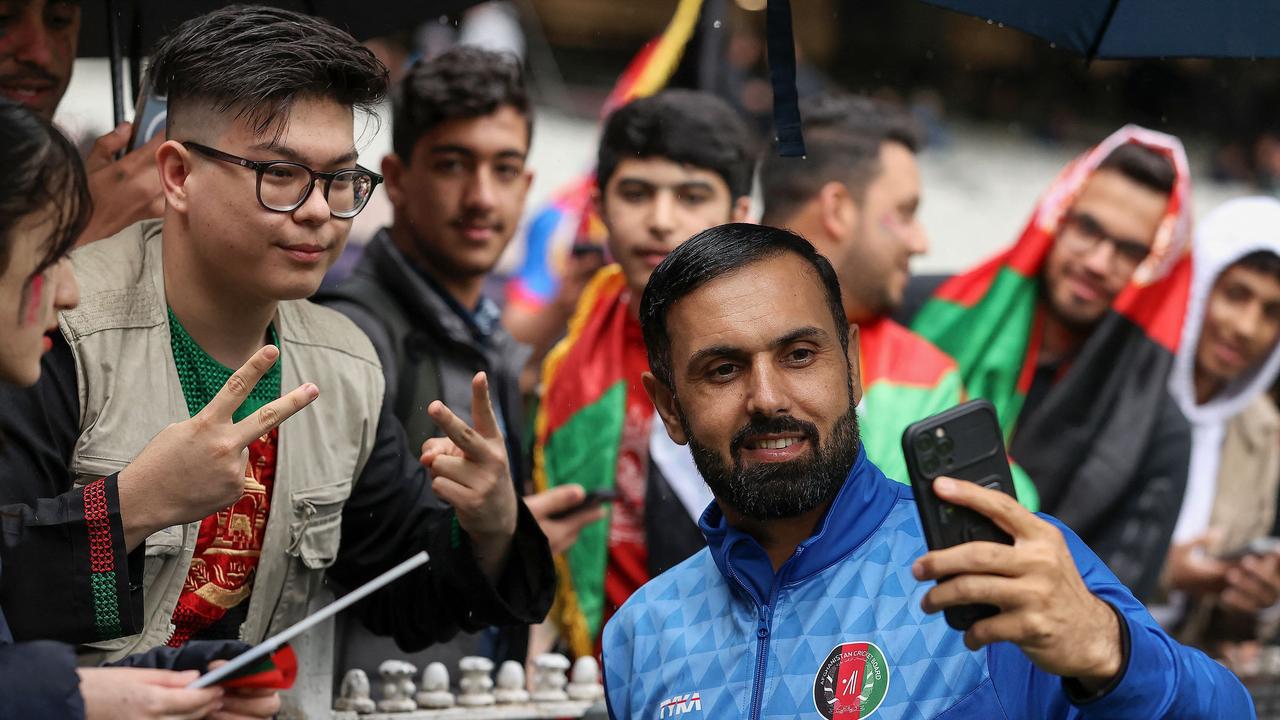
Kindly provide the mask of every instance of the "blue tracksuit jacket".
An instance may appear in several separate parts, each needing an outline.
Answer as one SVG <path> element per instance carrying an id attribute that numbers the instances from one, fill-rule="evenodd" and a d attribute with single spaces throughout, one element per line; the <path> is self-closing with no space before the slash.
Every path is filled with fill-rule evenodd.
<path id="1" fill-rule="evenodd" d="M 1104 696 L 1085 703 L 1072 702 L 1061 679 L 1039 670 L 1012 644 L 1002 642 L 972 653 L 940 614 L 924 615 L 919 602 L 932 584 L 915 581 L 910 564 L 927 550 L 910 488 L 886 478 L 862 453 L 820 527 L 775 574 L 763 548 L 749 536 L 728 526 L 714 502 L 700 520 L 709 547 L 645 585 L 617 612 L 604 631 L 603 657 L 608 704 L 613 718 L 677 718 L 861 718 L 996 719 L 1064 718 L 1138 720 L 1165 718 L 1247 719 L 1256 716 L 1250 698 L 1233 674 L 1203 654 L 1173 641 L 1129 592 L 1075 534 L 1058 523 L 1088 588 L 1120 611 L 1127 623 L 1129 658 L 1121 680 Z"/>

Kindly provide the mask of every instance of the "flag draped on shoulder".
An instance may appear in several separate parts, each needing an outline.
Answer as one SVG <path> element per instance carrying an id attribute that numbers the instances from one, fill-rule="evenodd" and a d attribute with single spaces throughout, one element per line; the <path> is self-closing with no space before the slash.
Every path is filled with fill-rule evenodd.
<path id="1" fill-rule="evenodd" d="M 625 355 L 630 345 L 626 342 L 627 304 L 621 300 L 627 285 L 620 266 L 610 265 L 598 272 L 586 288 L 565 337 L 545 359 L 542 375 L 542 392 L 535 422 L 534 481 L 537 492 L 572 482 L 583 486 L 586 491 L 613 488 L 628 393 Z M 558 579 L 557 598 L 551 614 L 576 656 L 593 654 L 603 615 L 605 570 L 607 563 L 608 524 L 604 520 L 585 527 L 566 554 L 556 558 Z"/>
<path id="2" fill-rule="evenodd" d="M 1042 510 L 1055 514 L 1084 537 L 1126 490 L 1122 479 L 1133 476 L 1143 443 L 1151 436 L 1167 393 L 1165 384 L 1179 341 L 1191 278 L 1189 166 L 1181 143 L 1171 136 L 1132 125 L 1123 128 L 1067 165 L 1041 200 L 1017 242 L 993 258 L 945 282 L 920 310 L 911 327 L 957 361 L 968 395 L 987 399 L 995 405 L 1014 459 L 1034 479 Z M 1076 356 L 1030 417 L 1023 417 L 1022 408 L 1040 360 L 1043 323 L 1040 274 L 1063 219 L 1092 173 L 1111 152 L 1127 143 L 1137 143 L 1170 159 L 1177 177 L 1150 252 Z"/>

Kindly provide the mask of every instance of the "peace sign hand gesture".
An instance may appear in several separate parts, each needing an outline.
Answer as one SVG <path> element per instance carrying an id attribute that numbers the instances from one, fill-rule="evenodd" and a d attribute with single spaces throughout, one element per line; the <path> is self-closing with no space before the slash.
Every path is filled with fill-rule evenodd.
<path id="1" fill-rule="evenodd" d="M 474 427 L 469 426 L 438 399 L 429 405 L 427 412 L 448 437 L 428 439 L 422 446 L 421 463 L 431 471 L 433 492 L 454 507 L 459 524 L 472 540 L 475 553 L 487 577 L 495 581 L 501 574 L 516 526 L 517 514 L 517 499 L 510 473 L 506 445 L 493 410 L 486 374 L 481 371 L 472 380 L 472 415 Z"/>
<path id="2" fill-rule="evenodd" d="M 200 520 L 234 503 L 244 492 L 249 445 L 315 400 L 320 391 L 314 384 L 306 383 L 266 405 L 240 422 L 233 422 L 233 415 L 257 383 L 280 357 L 278 348 L 267 344 L 231 376 L 213 399 L 198 413 L 188 420 L 170 425 L 160 432 L 118 476 L 119 495 L 127 549 L 132 550 L 152 533 L 172 525 Z"/>

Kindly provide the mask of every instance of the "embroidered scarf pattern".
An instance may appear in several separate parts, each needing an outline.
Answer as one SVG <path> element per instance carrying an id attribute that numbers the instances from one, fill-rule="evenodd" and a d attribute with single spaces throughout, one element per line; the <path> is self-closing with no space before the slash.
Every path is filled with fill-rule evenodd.
<path id="1" fill-rule="evenodd" d="M 250 444 L 244 494 L 235 503 L 204 519 L 201 524 L 192 561 L 173 616 L 174 631 L 168 644 L 177 648 L 215 624 L 250 595 L 265 533 L 276 466 L 277 429 Z M 194 416 L 213 398 L 233 372 L 209 356 L 190 336 L 170 309 L 171 344 L 177 371 L 190 414 Z M 280 396 L 281 364 L 279 360 L 250 392 L 249 396 L 233 415 L 233 420 L 240 421 Z"/>

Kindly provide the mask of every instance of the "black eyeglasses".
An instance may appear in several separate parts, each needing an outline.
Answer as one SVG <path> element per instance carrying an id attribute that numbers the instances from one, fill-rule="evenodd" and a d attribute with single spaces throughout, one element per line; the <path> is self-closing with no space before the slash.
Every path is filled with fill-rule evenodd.
<path id="1" fill-rule="evenodd" d="M 1132 271 L 1145 260 L 1152 250 L 1149 246 L 1137 241 L 1118 238 L 1110 235 L 1094 217 L 1086 213 L 1072 211 L 1064 215 L 1061 226 L 1064 231 L 1063 235 L 1080 251 L 1091 252 L 1099 243 L 1108 242 L 1114 250 L 1114 261 L 1126 271 Z"/>
<path id="2" fill-rule="evenodd" d="M 329 172 L 319 172 L 299 163 L 288 161 L 253 161 L 194 142 L 184 141 L 182 145 L 210 158 L 238 165 L 254 170 L 257 175 L 257 197 L 260 204 L 268 210 L 287 213 L 295 211 L 307 201 L 318 179 L 323 181 L 323 194 L 333 216 L 345 219 L 354 217 L 364 208 L 376 187 L 383 180 L 383 176 L 358 166 Z"/>

